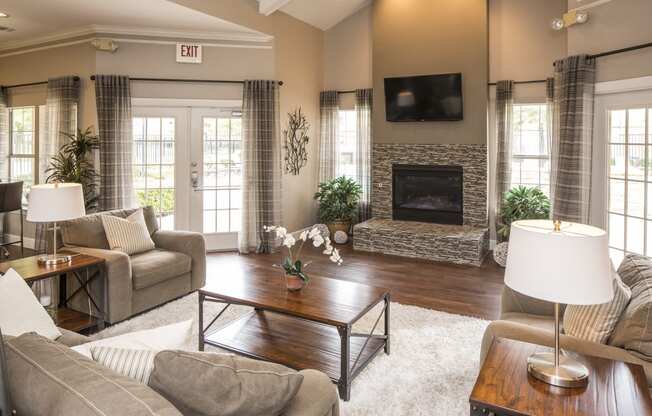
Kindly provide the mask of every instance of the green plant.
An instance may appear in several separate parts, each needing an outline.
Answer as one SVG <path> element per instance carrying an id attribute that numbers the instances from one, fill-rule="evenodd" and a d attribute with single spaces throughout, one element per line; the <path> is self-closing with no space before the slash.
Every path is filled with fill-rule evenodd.
<path id="1" fill-rule="evenodd" d="M 511 223 L 518 220 L 531 219 L 548 219 L 550 214 L 550 200 L 539 188 L 523 186 L 519 185 L 510 189 L 504 196 L 501 212 L 502 223 L 498 231 L 499 235 L 506 239 L 509 237 Z"/>
<path id="2" fill-rule="evenodd" d="M 60 132 L 69 140 L 60 149 L 58 153 L 51 159 L 50 166 L 46 170 L 47 177 L 45 182 L 52 183 L 58 182 L 77 183 L 82 184 L 85 202 L 86 211 L 92 211 L 96 209 L 98 201 L 97 186 L 97 181 L 98 175 L 94 167 L 92 156 L 93 150 L 97 149 L 99 145 L 99 140 L 97 136 L 92 134 L 90 127 L 83 131 L 79 128 L 76 134 Z"/>
<path id="3" fill-rule="evenodd" d="M 319 202 L 319 215 L 322 222 L 327 223 L 342 221 L 344 222 L 353 220 L 357 214 L 358 205 L 362 190 L 361 186 L 353 179 L 342 176 L 331 180 L 320 183 L 318 192 L 313 196 Z"/>

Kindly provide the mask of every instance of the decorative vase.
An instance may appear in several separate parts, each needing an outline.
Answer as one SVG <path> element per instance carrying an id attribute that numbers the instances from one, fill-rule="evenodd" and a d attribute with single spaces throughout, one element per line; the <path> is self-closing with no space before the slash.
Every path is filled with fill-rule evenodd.
<path id="1" fill-rule="evenodd" d="M 286 286 L 288 291 L 299 291 L 305 287 L 307 283 L 307 282 L 302 279 L 299 277 L 293 275 L 287 274 L 285 276 L 286 282 Z"/>
<path id="2" fill-rule="evenodd" d="M 494 259 L 498 265 L 502 267 L 506 267 L 507 258 L 508 252 L 508 242 L 501 242 L 494 247 L 493 253 Z"/>
<path id="3" fill-rule="evenodd" d="M 349 221 L 337 221 L 329 223 L 327 225 L 331 235 L 334 236 L 337 231 L 341 231 L 347 234 L 348 235 L 349 230 L 351 226 L 351 222 Z"/>

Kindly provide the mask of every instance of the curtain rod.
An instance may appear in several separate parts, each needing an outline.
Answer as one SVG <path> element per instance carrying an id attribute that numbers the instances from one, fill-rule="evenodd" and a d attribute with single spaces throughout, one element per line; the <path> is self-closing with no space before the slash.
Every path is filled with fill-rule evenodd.
<path id="1" fill-rule="evenodd" d="M 642 49 L 652 47 L 652 42 L 648 43 L 642 44 L 624 48 L 618 49 L 592 55 L 588 55 L 589 58 L 595 59 L 613 55 Z M 545 83 L 547 80 L 530 80 L 528 81 L 515 81 L 514 84 L 524 84 L 541 83 Z M 494 82 L 487 84 L 490 86 L 494 86 L 497 84 Z"/>
<path id="2" fill-rule="evenodd" d="M 194 79 L 185 79 L 163 78 L 131 78 L 130 76 L 130 81 L 160 82 L 173 82 L 196 83 L 216 83 L 239 84 L 244 84 L 245 81 L 239 80 L 216 80 Z M 89 78 L 92 80 L 95 80 L 97 76 L 93 75 Z M 280 86 L 284 85 L 283 81 L 278 81 Z"/>
<path id="3" fill-rule="evenodd" d="M 39 81 L 41 82 L 36 82 L 19 84 L 4 86 L 4 88 L 16 88 L 23 87 L 40 85 L 44 85 L 48 83 L 48 81 Z M 77 76 L 73 77 L 75 81 L 79 81 L 80 78 Z"/>
<path id="4" fill-rule="evenodd" d="M 356 90 L 337 90 L 339 91 L 335 91 L 339 94 L 351 94 L 356 92 Z"/>

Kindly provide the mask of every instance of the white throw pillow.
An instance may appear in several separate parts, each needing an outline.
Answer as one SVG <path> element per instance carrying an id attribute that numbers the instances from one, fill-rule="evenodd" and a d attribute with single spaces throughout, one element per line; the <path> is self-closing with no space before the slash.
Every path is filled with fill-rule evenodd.
<path id="1" fill-rule="evenodd" d="M 154 249 L 155 245 L 150 236 L 144 217 L 142 209 L 139 209 L 124 219 L 113 215 L 102 215 L 101 218 L 107 240 L 111 249 L 121 251 L 129 255 L 140 253 Z"/>
<path id="2" fill-rule="evenodd" d="M 192 341 L 192 319 L 174 324 L 160 327 L 148 330 L 139 331 L 108 338 L 98 340 L 72 347 L 72 349 L 92 359 L 91 347 L 101 346 L 130 349 L 162 350 L 167 349 L 185 349 Z"/>
<path id="3" fill-rule="evenodd" d="M 613 284 L 614 296 L 612 300 L 606 303 L 593 305 L 568 305 L 565 310 L 563 318 L 563 328 L 565 334 L 598 343 L 605 344 L 616 326 L 622 313 L 627 306 L 631 297 L 631 291 L 629 287 L 624 284 L 615 270 L 612 265 L 611 273 L 613 278 Z"/>
<path id="4" fill-rule="evenodd" d="M 143 384 L 147 384 L 154 367 L 154 360 L 158 352 L 157 350 L 117 348 L 104 346 L 94 346 L 90 348 L 93 360 L 106 367 L 120 374 L 134 379 Z"/>
<path id="5" fill-rule="evenodd" d="M 38 300 L 30 288 L 21 276 L 13 269 L 9 269 L 5 274 L 0 276 L 0 326 L 4 335 L 18 336 L 25 333 L 34 332 L 40 335 L 53 340 L 61 336 L 61 333 L 50 316 Z"/>

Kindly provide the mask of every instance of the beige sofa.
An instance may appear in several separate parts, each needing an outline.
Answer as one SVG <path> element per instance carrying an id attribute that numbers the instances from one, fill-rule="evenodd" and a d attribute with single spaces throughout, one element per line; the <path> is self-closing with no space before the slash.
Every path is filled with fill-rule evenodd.
<path id="1" fill-rule="evenodd" d="M 149 415 L 154 416 L 197 416 L 204 414 L 195 409 L 183 413 L 154 389 L 133 379 L 122 376 L 79 354 L 68 347 L 90 341 L 86 337 L 61 329 L 63 336 L 52 342 L 35 334 L 26 334 L 18 338 L 6 337 L 5 342 L 10 395 L 19 416 L 70 416 L 95 416 L 104 415 L 137 416 Z M 326 375 L 313 369 L 298 372 L 304 377 L 297 393 L 284 410 L 281 416 L 339 416 L 339 399 L 336 388 Z M 204 392 L 195 392 L 197 397 L 211 396 L 212 387 Z M 229 408 L 225 402 L 224 410 Z"/>
<path id="2" fill-rule="evenodd" d="M 554 347 L 554 313 L 553 304 L 526 296 L 505 287 L 502 294 L 500 319 L 491 323 L 487 328 L 484 334 L 481 348 L 480 363 L 483 363 L 490 346 L 495 338 L 505 338 Z M 650 386 L 652 386 L 652 362 L 644 360 L 632 354 L 628 350 L 610 345 L 591 342 L 572 336 L 561 334 L 560 339 L 560 344 L 563 349 L 583 354 L 638 364 L 644 368 Z"/>
<path id="3" fill-rule="evenodd" d="M 159 230 L 153 207 L 145 207 L 143 211 L 150 235 L 156 246 L 154 250 L 130 256 L 121 252 L 110 250 L 99 215 L 115 215 L 123 218 L 133 213 L 136 209 L 108 211 L 61 223 L 61 243 L 68 249 L 106 259 L 103 269 L 106 279 L 95 279 L 90 286 L 91 292 L 96 300 L 100 300 L 105 314 L 105 321 L 113 324 L 191 292 L 204 286 L 206 277 L 206 261 L 205 242 L 202 234 L 193 232 Z M 76 295 L 68 305 L 78 310 L 87 311 L 89 306 L 86 296 Z M 78 287 L 76 280 L 69 277 L 67 281 L 67 291 L 69 295 Z"/>

